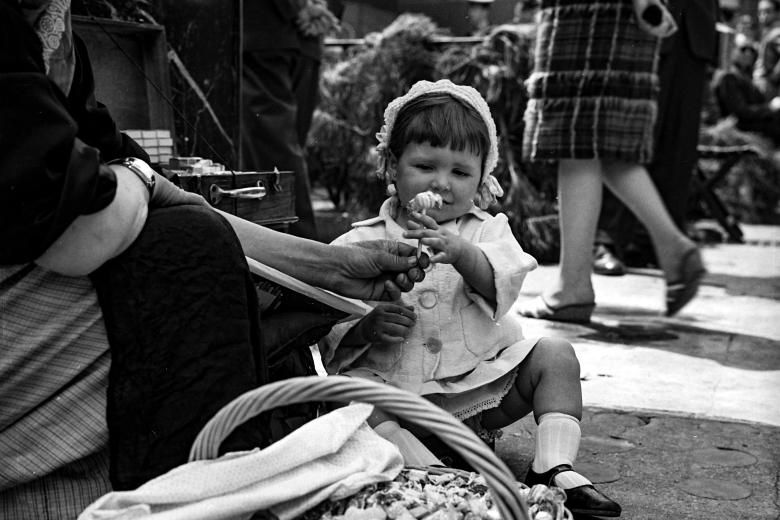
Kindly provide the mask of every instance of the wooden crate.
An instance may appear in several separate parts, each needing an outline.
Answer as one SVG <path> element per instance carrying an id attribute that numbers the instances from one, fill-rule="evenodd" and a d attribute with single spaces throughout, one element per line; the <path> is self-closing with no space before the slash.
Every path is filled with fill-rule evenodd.
<path id="1" fill-rule="evenodd" d="M 261 225 L 284 231 L 293 223 L 298 220 L 294 210 L 294 176 L 292 171 L 239 172 L 226 171 L 207 173 L 195 173 L 183 171 L 171 170 L 166 172 L 174 183 L 188 191 L 200 194 L 216 208 Z"/>

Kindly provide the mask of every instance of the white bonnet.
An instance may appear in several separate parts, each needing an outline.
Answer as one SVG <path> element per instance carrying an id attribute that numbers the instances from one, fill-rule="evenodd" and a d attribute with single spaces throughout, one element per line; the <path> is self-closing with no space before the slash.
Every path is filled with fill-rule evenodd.
<path id="1" fill-rule="evenodd" d="M 495 177 L 491 174 L 498 162 L 498 142 L 496 126 L 486 102 L 479 92 L 473 87 L 455 84 L 449 80 L 444 79 L 434 82 L 422 80 L 414 84 L 406 94 L 395 99 L 389 103 L 384 112 L 384 125 L 376 136 L 379 143 L 375 148 L 378 155 L 378 167 L 377 174 L 383 179 L 389 182 L 393 180 L 388 174 L 387 163 L 390 153 L 389 148 L 390 136 L 398 114 L 408 102 L 422 95 L 434 92 L 449 94 L 465 102 L 476 110 L 483 120 L 487 128 L 489 139 L 489 147 L 485 160 L 482 176 L 482 181 L 475 203 L 485 208 L 496 201 L 496 197 L 503 195 L 503 191 Z"/>

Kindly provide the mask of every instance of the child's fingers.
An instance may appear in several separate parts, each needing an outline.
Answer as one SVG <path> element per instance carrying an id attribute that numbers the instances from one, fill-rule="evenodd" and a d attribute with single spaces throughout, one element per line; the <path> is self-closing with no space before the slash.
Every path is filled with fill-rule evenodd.
<path id="1" fill-rule="evenodd" d="M 385 323 L 378 331 L 378 336 L 380 340 L 389 343 L 397 343 L 405 340 L 409 333 L 410 328 L 393 323 Z"/>
<path id="2" fill-rule="evenodd" d="M 384 319 L 388 322 L 412 326 L 416 319 L 416 315 L 414 312 L 412 307 L 394 304 L 388 304 L 383 307 L 381 311 Z"/>
<path id="3" fill-rule="evenodd" d="M 423 213 L 414 211 L 409 214 L 412 218 L 411 222 L 421 223 L 424 227 L 431 229 L 438 229 L 438 225 L 435 219 L 428 215 Z"/>
<path id="4" fill-rule="evenodd" d="M 384 343 L 393 344 L 400 343 L 405 341 L 405 337 L 401 336 L 395 336 L 382 333 L 379 336 L 380 341 Z"/>
<path id="5" fill-rule="evenodd" d="M 431 258 L 431 262 L 434 263 L 446 263 L 448 256 L 446 252 L 441 252 L 434 254 Z"/>
<path id="6" fill-rule="evenodd" d="M 427 228 L 422 228 L 414 230 L 408 230 L 403 233 L 404 238 L 415 239 L 434 238 L 438 238 L 442 236 L 440 231 Z"/>

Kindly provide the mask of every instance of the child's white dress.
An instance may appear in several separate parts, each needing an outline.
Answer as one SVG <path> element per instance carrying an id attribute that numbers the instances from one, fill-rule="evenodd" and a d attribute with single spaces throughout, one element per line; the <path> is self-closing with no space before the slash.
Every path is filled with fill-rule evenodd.
<path id="1" fill-rule="evenodd" d="M 402 304 L 413 306 L 418 320 L 405 342 L 389 346 L 368 344 L 358 347 L 338 347 L 341 340 L 355 322 L 337 324 L 320 345 L 324 365 L 329 373 L 368 378 L 388 383 L 426 397 L 460 419 L 465 419 L 487 409 L 497 406 L 513 384 L 517 367 L 539 339 L 524 339 L 518 315 L 508 312 L 518 296 L 525 274 L 538 266 L 536 260 L 523 251 L 513 235 L 504 214 L 494 216 L 473 206 L 468 214 L 439 226 L 465 238 L 483 251 L 494 270 L 497 306 L 493 306 L 474 290 L 450 264 L 436 264 L 411 291 L 402 295 Z M 340 245 L 367 240 L 388 239 L 416 245 L 418 240 L 402 238 L 403 229 L 392 219 L 393 198 L 383 204 L 377 217 L 353 224 L 353 229 L 332 242 Z"/>

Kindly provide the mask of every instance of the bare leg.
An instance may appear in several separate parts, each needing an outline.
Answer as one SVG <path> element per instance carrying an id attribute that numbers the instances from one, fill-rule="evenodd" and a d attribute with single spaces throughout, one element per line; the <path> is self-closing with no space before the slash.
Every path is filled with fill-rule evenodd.
<path id="1" fill-rule="evenodd" d="M 410 431 L 400 426 L 395 417 L 376 408 L 366 422 L 374 429 L 374 431 L 379 435 L 397 446 L 407 465 L 424 466 L 437 465 L 441 465 L 441 461 Z"/>
<path id="2" fill-rule="evenodd" d="M 482 424 L 487 428 L 497 428 L 517 420 L 527 413 L 532 402 L 533 412 L 538 424 L 535 439 L 534 460 L 531 468 L 537 474 L 542 474 L 562 464 L 571 468 L 576 458 L 581 435 L 579 425 L 582 413 L 582 405 L 579 363 L 572 347 L 567 341 L 559 338 L 542 338 L 521 364 L 513 391 L 503 399 L 500 406 L 483 414 Z M 555 477 L 556 484 L 566 489 L 591 484 L 586 478 L 572 470 Z"/>
<path id="3" fill-rule="evenodd" d="M 682 233 L 673 221 L 647 171 L 644 166 L 618 161 L 611 161 L 604 164 L 604 179 L 607 186 L 637 217 L 648 230 L 661 266 L 668 278 L 674 278 L 679 266 L 683 253 L 696 245 Z"/>
<path id="4" fill-rule="evenodd" d="M 591 278 L 593 243 L 601 205 L 602 191 L 602 177 L 601 162 L 597 160 L 561 160 L 558 169 L 558 186 L 561 239 L 560 264 L 559 280 L 544 296 L 548 304 L 554 307 L 576 303 L 586 303 L 594 301 L 594 295 Z"/>
<path id="5" fill-rule="evenodd" d="M 573 416 L 579 420 L 582 415 L 582 400 L 580 380 L 580 366 L 573 348 L 566 340 L 559 338 L 542 338 L 523 361 L 520 365 L 515 385 L 505 397 L 498 408 L 484 412 L 482 422 L 486 429 L 497 429 L 508 425 L 520 419 L 532 411 L 537 419 L 546 413 L 557 412 Z"/>

